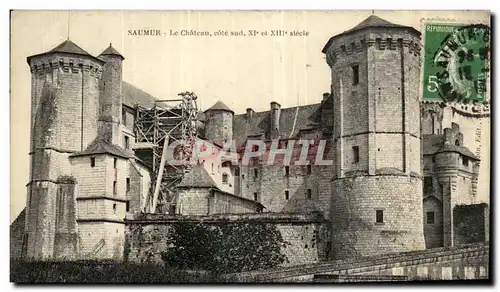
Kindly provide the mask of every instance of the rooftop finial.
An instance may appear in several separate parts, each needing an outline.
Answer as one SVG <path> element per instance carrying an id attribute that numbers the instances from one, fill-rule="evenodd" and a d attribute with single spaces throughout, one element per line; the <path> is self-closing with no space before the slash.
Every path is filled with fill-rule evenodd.
<path id="1" fill-rule="evenodd" d="M 67 40 L 69 40 L 70 36 L 70 23 L 71 15 L 71 11 L 68 11 L 68 19 L 67 34 Z"/>

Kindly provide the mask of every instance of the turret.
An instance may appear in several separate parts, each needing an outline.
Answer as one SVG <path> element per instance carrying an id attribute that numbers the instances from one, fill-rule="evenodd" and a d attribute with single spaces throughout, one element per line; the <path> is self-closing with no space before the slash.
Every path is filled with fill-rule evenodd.
<path id="1" fill-rule="evenodd" d="M 120 127 L 122 108 L 122 73 L 123 67 L 122 65 L 124 58 L 110 43 L 109 47 L 100 54 L 99 58 L 105 61 L 102 77 L 100 84 L 99 117 L 98 121 L 99 125 L 99 136 L 106 141 L 112 144 L 121 145 L 121 136 Z"/>
<path id="2" fill-rule="evenodd" d="M 233 136 L 233 120 L 234 112 L 226 105 L 223 102 L 219 101 L 211 107 L 205 111 L 206 118 L 205 133 L 205 138 L 213 142 L 221 144 L 225 143 L 227 141 L 231 141 Z"/>
<path id="3" fill-rule="evenodd" d="M 463 145 L 463 135 L 458 124 L 452 123 L 451 128 L 444 128 L 444 142 L 436 152 L 434 156 L 435 165 L 434 170 L 437 175 L 442 197 L 443 227 L 443 246 L 448 247 L 455 245 L 454 214 L 455 206 L 463 204 L 468 205 L 476 203 L 477 176 L 479 171 L 479 160 L 468 148 Z"/>
<path id="4" fill-rule="evenodd" d="M 422 187 L 420 149 L 420 114 L 419 89 L 420 67 L 420 33 L 411 27 L 394 24 L 372 15 L 355 27 L 330 39 L 323 49 L 331 71 L 333 99 L 335 155 L 336 171 L 333 182 L 332 227 L 333 256 L 337 258 L 350 258 L 356 256 L 369 256 L 384 253 L 403 252 L 424 249 L 422 210 Z"/>

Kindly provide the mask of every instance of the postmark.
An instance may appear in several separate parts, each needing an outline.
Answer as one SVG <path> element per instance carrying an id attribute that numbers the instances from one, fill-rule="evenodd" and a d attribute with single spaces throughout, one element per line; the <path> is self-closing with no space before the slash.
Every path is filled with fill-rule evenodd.
<path id="1" fill-rule="evenodd" d="M 490 27 L 484 24 L 471 24 L 428 22 L 423 25 L 424 41 L 423 74 L 423 99 L 433 101 L 457 102 L 470 103 L 468 102 L 479 103 L 487 102 L 490 46 Z"/>

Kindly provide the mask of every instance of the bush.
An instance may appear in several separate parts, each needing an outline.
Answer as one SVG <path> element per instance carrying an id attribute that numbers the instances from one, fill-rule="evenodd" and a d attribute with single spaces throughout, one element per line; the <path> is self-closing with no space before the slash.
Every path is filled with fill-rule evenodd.
<path id="1" fill-rule="evenodd" d="M 33 262 L 11 261 L 10 281 L 19 284 L 58 283 L 83 283 L 102 284 L 125 283 L 170 283 L 174 284 L 197 283 L 209 283 L 213 282 L 213 278 L 203 273 L 198 273 L 173 269 L 165 270 L 163 266 L 99 261 L 46 262 Z"/>
<path id="2" fill-rule="evenodd" d="M 174 225 L 169 237 L 170 247 L 162 255 L 167 270 L 173 267 L 180 269 L 201 270 L 207 271 L 214 275 L 259 270 L 271 269 L 283 263 L 287 260 L 281 249 L 288 244 L 282 240 L 281 234 L 275 225 L 253 222 L 226 222 L 222 224 L 208 224 L 183 222 Z"/>

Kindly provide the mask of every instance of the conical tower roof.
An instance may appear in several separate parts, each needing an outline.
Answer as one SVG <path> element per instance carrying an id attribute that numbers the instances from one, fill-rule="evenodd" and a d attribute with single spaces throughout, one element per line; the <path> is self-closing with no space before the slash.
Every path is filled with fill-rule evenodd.
<path id="1" fill-rule="evenodd" d="M 27 57 L 28 64 L 30 59 L 30 58 L 43 55 L 57 53 L 63 53 L 77 55 L 83 56 L 87 56 L 96 59 L 98 59 L 89 53 L 73 42 L 69 39 L 68 39 L 63 42 L 52 49 L 46 52 L 39 54 L 34 55 Z"/>
<path id="2" fill-rule="evenodd" d="M 343 34 L 351 32 L 365 28 L 374 27 L 385 27 L 400 28 L 404 28 L 408 26 L 406 26 L 401 25 L 392 23 L 379 17 L 375 15 L 370 15 L 370 16 L 354 27 L 344 32 L 343 33 Z"/>
<path id="3" fill-rule="evenodd" d="M 122 58 L 123 61 L 124 57 L 113 47 L 111 43 L 110 43 L 109 47 L 103 51 L 100 55 L 101 56 L 105 55 L 109 55 L 118 56 Z"/>
<path id="4" fill-rule="evenodd" d="M 390 22 L 375 15 L 370 15 L 370 16 L 352 28 L 330 38 L 326 45 L 324 47 L 322 51 L 324 54 L 329 46 L 335 37 L 336 38 L 348 34 L 365 29 L 370 28 L 396 28 L 409 29 L 416 33 L 420 36 L 420 32 L 415 29 L 415 28 L 408 26 L 401 25 Z"/>
<path id="5" fill-rule="evenodd" d="M 230 112 L 234 114 L 234 111 L 232 110 L 226 105 L 221 101 L 217 101 L 212 107 L 209 108 L 204 112 L 217 110 L 220 111 L 226 111 Z"/>
<path id="6" fill-rule="evenodd" d="M 68 39 L 62 43 L 57 46 L 48 52 L 49 53 L 61 52 L 62 53 L 68 53 L 82 55 L 93 56 L 70 40 Z"/>

